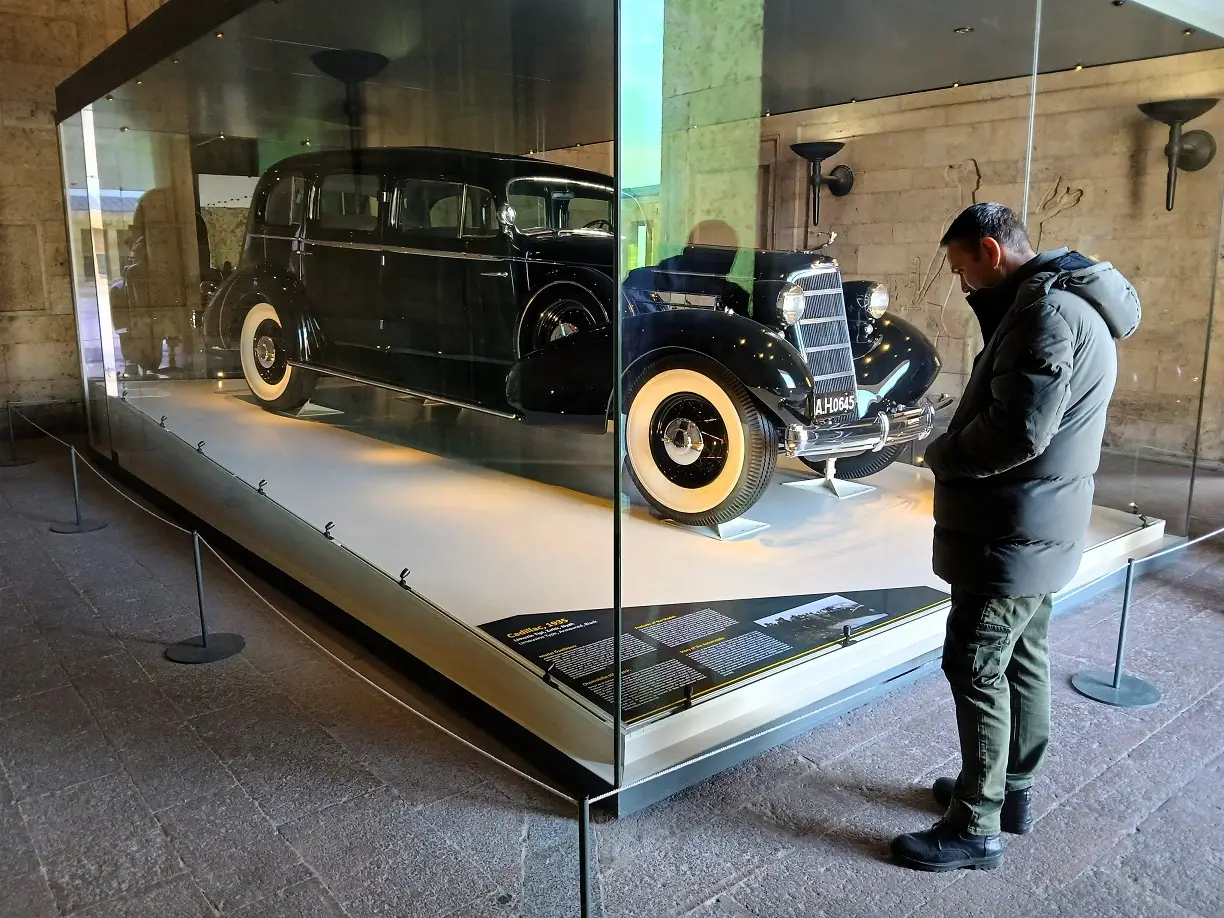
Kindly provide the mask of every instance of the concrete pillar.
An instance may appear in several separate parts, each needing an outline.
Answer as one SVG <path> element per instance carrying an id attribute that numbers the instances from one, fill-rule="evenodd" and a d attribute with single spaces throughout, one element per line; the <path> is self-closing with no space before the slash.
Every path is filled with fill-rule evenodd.
<path id="1" fill-rule="evenodd" d="M 756 233 L 763 53 L 764 0 L 667 0 L 663 38 L 663 126 L 661 179 L 662 237 L 658 251 L 663 257 L 680 249 L 700 224 L 699 243 L 734 244 L 752 249 Z M 750 269 L 742 254 L 735 273 Z"/>

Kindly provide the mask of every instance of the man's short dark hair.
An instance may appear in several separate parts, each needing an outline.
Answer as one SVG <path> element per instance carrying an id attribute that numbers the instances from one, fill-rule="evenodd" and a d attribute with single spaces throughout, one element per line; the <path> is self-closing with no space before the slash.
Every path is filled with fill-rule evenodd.
<path id="1" fill-rule="evenodd" d="M 945 247 L 954 242 L 975 250 L 985 238 L 993 238 L 1002 248 L 1013 250 L 1031 246 L 1025 226 L 1019 215 L 1005 205 L 989 202 L 972 205 L 961 213 L 953 222 L 940 242 Z"/>

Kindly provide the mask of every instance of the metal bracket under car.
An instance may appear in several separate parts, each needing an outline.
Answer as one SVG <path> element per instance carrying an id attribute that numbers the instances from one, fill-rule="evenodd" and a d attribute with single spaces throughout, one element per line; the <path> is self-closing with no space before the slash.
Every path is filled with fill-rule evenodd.
<path id="1" fill-rule="evenodd" d="M 824 461 L 824 476 L 813 478 L 805 478 L 800 480 L 784 482 L 784 486 L 804 490 L 828 493 L 840 500 L 846 499 L 875 491 L 873 486 L 835 478 L 836 459 L 830 458 Z"/>

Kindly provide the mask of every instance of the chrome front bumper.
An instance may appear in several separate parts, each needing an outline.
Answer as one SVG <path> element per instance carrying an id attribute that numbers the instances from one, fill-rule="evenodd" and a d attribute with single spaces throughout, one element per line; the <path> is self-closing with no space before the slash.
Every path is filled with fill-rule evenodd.
<path id="1" fill-rule="evenodd" d="M 886 447 L 926 439 L 934 429 L 935 409 L 929 405 L 892 413 L 881 412 L 873 418 L 840 426 L 790 425 L 786 430 L 783 451 L 789 457 L 836 457 L 879 451 Z"/>

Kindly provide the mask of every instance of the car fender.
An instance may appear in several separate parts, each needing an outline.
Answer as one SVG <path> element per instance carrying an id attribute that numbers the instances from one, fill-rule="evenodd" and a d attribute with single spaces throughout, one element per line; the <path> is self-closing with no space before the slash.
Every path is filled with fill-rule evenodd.
<path id="1" fill-rule="evenodd" d="M 793 416 L 786 403 L 800 405 L 811 394 L 812 380 L 801 355 L 780 336 L 756 322 L 735 314 L 686 308 L 625 318 L 622 329 L 623 376 L 626 385 L 655 360 L 673 353 L 699 354 L 721 363 L 741 381 L 759 403 L 778 418 L 789 423 Z M 577 426 L 593 430 L 603 430 L 614 406 L 613 328 L 611 324 L 562 339 L 523 357 L 512 367 L 507 380 L 507 396 L 511 405 L 529 421 L 555 426 Z"/>
<path id="2" fill-rule="evenodd" d="M 911 323 L 892 313 L 886 313 L 877 323 L 878 336 L 872 347 L 854 362 L 859 389 L 860 414 L 864 414 L 876 401 L 884 399 L 907 405 L 914 405 L 933 385 L 941 369 L 941 362 L 937 349 L 927 336 Z"/>
<path id="3" fill-rule="evenodd" d="M 275 307 L 287 331 L 287 345 L 290 351 L 290 359 L 308 362 L 325 362 L 327 343 L 317 320 L 311 313 L 306 296 L 297 277 L 264 264 L 257 264 L 237 269 L 224 280 L 210 302 L 205 315 L 206 335 L 224 349 L 236 349 L 243 320 L 251 307 L 260 302 L 267 302 Z"/>

